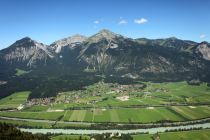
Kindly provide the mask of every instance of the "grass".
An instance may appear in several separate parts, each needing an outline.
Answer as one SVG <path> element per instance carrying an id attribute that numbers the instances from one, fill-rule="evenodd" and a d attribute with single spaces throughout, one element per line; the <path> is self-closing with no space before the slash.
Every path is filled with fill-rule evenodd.
<path id="1" fill-rule="evenodd" d="M 69 121 L 83 121 L 85 117 L 87 111 L 85 110 L 74 110 L 71 115 Z"/>
<path id="2" fill-rule="evenodd" d="M 144 82 L 144 84 L 148 86 L 147 87 L 143 89 L 140 90 L 142 91 L 132 91 L 135 89 L 130 88 L 127 94 L 130 97 L 128 101 L 121 101 L 115 98 L 118 96 L 122 96 L 121 94 L 114 91 L 109 87 L 105 84 L 97 84 L 99 85 L 94 84 L 90 86 L 87 87 L 86 90 L 82 91 L 73 91 L 65 92 L 62 94 L 56 97 L 56 100 L 61 101 L 61 103 L 59 104 L 53 105 L 52 108 L 59 109 L 65 109 L 71 107 L 92 107 L 92 105 L 91 104 L 87 104 L 88 102 L 97 101 L 95 104 L 96 107 L 119 107 L 119 106 L 123 107 L 132 106 L 145 105 L 149 106 L 153 105 L 172 104 L 196 104 L 194 103 L 204 104 L 209 103 L 210 93 L 210 87 L 208 87 L 206 83 L 202 83 L 202 84 L 198 86 L 188 85 L 187 82 L 172 82 L 158 83 Z M 71 101 L 71 103 L 67 104 L 62 103 L 62 98 L 63 99 L 67 97 L 70 99 L 75 96 L 75 95 L 81 97 L 79 98 Z M 100 93 L 100 96 L 92 96 L 91 92 L 92 93 Z M 146 92 L 148 92 L 151 94 L 146 94 Z M 107 99 L 105 100 L 102 99 Z"/>
<path id="3" fill-rule="evenodd" d="M 20 69 L 16 68 L 16 74 L 14 75 L 19 76 L 29 73 L 31 71 L 27 71 Z"/>
<path id="4" fill-rule="evenodd" d="M 204 130 L 200 130 L 186 131 L 176 132 L 172 132 L 160 133 L 159 135 L 161 140 L 210 140 L 210 130 L 208 129 Z M 137 135 L 133 135 L 134 140 L 152 140 L 152 135 L 150 134 L 141 134 Z"/>
<path id="5" fill-rule="evenodd" d="M 57 100 L 61 104 L 54 104 L 50 106 L 44 106 L 38 105 L 27 108 L 20 112 L 0 112 L 0 115 L 3 116 L 23 118 L 56 120 L 56 119 L 64 114 L 63 121 L 96 122 L 118 122 L 127 123 L 131 122 L 140 123 L 147 123 L 160 121 L 164 120 L 177 121 L 182 121 L 199 119 L 203 118 L 210 117 L 210 106 L 195 106 L 195 108 L 191 108 L 188 106 L 159 107 L 153 109 L 143 108 L 132 108 L 132 106 L 137 105 L 143 105 L 147 106 L 164 104 L 177 103 L 206 103 L 210 97 L 210 88 L 204 83 L 199 86 L 195 86 L 189 85 L 185 82 L 176 82 L 156 83 L 146 82 L 147 88 L 143 89 L 138 92 L 132 91 L 131 93 L 127 93 L 130 97 L 128 101 L 120 101 L 114 97 L 123 96 L 118 93 L 111 91 L 108 85 L 103 83 L 96 84 L 89 86 L 83 91 L 77 91 L 65 92 L 59 95 Z M 17 108 L 21 104 L 25 102 L 31 92 L 25 91 L 27 92 L 19 92 L 0 100 L 0 109 L 11 108 Z M 54 109 L 65 109 L 73 107 L 88 107 L 86 106 L 92 107 L 91 109 L 73 110 L 66 110 L 62 112 L 46 112 L 48 108 Z M 72 101 L 71 103 L 62 103 L 62 100 L 66 98 L 70 98 L 69 94 L 70 95 L 75 96 L 73 95 L 81 96 L 81 98 L 76 99 L 76 102 Z M 102 94 L 99 96 L 90 96 L 92 92 L 98 91 Z M 91 101 L 96 101 L 93 108 L 93 103 L 86 104 Z M 115 109 L 108 108 L 110 107 L 120 107 Z M 129 106 L 130 108 L 119 108 L 122 107 L 126 107 Z M 106 107 L 106 110 L 101 108 Z"/>
<path id="6" fill-rule="evenodd" d="M 161 140 L 210 140 L 210 131 L 209 129 L 206 129 L 202 130 L 195 130 L 189 131 L 171 132 L 159 133 L 159 135 Z M 70 139 L 79 140 L 80 136 L 83 139 L 90 139 L 90 137 L 85 135 L 57 135 L 59 136 L 55 136 L 51 137 L 51 140 Z M 153 135 L 151 134 L 140 134 L 136 135 L 132 135 L 133 139 L 136 140 L 154 140 L 152 139 Z"/>
<path id="7" fill-rule="evenodd" d="M 127 123 L 131 122 L 138 123 L 145 123 L 156 122 L 164 120 L 177 121 L 182 121 L 199 119 L 209 117 L 210 115 L 210 107 L 206 106 L 197 106 L 197 108 L 191 108 L 187 106 L 178 106 L 174 107 L 155 107 L 154 109 L 142 108 L 131 108 L 111 109 L 101 109 L 81 110 L 70 110 L 66 111 L 63 120 L 66 121 L 74 121 L 95 122 L 118 122 Z M 187 115 L 182 114 L 187 112 Z M 183 109 L 183 112 L 179 111 Z M 176 108 L 176 110 L 173 109 Z"/>
<path id="8" fill-rule="evenodd" d="M 0 112 L 0 116 L 14 117 L 19 118 L 35 119 L 51 120 L 57 120 L 60 116 L 64 115 L 64 112 Z"/>
<path id="9" fill-rule="evenodd" d="M 24 111 L 35 112 L 47 111 L 49 107 L 49 106 L 36 105 L 28 108 L 25 108 Z"/>
<path id="10" fill-rule="evenodd" d="M 210 115 L 210 107 L 206 106 L 195 106 L 195 108 L 190 108 L 190 106 L 183 106 L 181 107 L 171 107 L 172 109 L 186 118 L 188 118 L 190 120 L 196 119 L 209 117 Z"/>
<path id="11" fill-rule="evenodd" d="M 0 112 L 0 116 L 14 117 L 21 118 L 39 119 L 50 120 L 57 120 L 60 116 L 64 116 L 62 120 L 65 121 L 91 122 L 111 122 L 132 123 L 145 123 L 156 122 L 164 120 L 177 121 L 182 121 L 200 119 L 205 118 L 210 116 L 210 107 L 206 106 L 196 106 L 196 108 L 191 108 L 187 106 L 175 106 L 173 107 L 156 107 L 152 109 L 144 108 L 131 108 L 109 109 L 102 109 L 80 110 L 69 110 L 61 112 L 47 112 L 43 111 L 37 112 L 24 111 L 18 112 L 8 112 L 4 111 Z"/>
<path id="12" fill-rule="evenodd" d="M 67 139 L 76 140 L 88 140 L 91 138 L 89 136 L 83 135 L 82 136 L 78 135 L 57 135 L 59 136 L 55 136 L 51 137 L 51 140 L 63 140 Z"/>
<path id="13" fill-rule="evenodd" d="M 30 93 L 30 91 L 21 91 L 23 92 L 18 92 L 14 93 L 11 95 L 0 100 L 0 109 L 8 109 L 17 108 L 20 104 L 24 104 L 26 101 Z"/>
<path id="14" fill-rule="evenodd" d="M 1 120 L 0 118 L 0 122 L 3 123 L 12 124 L 16 126 L 20 126 L 18 127 L 24 126 L 36 128 L 51 128 L 53 124 L 51 123 L 38 122 L 34 122 L 22 121 L 18 120 L 20 121 L 12 120 Z"/>
<path id="15" fill-rule="evenodd" d="M 200 119 L 208 117 L 210 117 L 210 107 L 208 106 L 197 106 L 194 108 L 189 107 L 191 106 L 174 106 L 172 107 L 156 107 L 152 109 L 146 108 L 130 108 L 108 109 L 101 109 L 79 110 L 68 110 L 61 112 L 47 112 L 43 111 L 35 112 L 26 111 L 16 112 L 8 112 L 4 111 L 0 112 L 0 116 L 14 117 L 21 118 L 39 119 L 50 120 L 56 120 L 61 116 L 63 115 L 63 121 L 68 121 L 89 122 L 111 122 L 132 123 L 148 123 L 161 121 L 165 120 L 172 121 L 182 121 Z"/>

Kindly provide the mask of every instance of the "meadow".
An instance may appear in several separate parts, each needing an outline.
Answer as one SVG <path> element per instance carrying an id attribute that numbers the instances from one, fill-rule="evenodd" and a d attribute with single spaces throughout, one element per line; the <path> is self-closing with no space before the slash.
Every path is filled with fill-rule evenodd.
<path id="1" fill-rule="evenodd" d="M 79 110 L 67 110 L 60 112 L 47 112 L 43 111 L 35 112 L 26 111 L 12 112 L 2 111 L 0 112 L 0 116 L 3 116 L 21 118 L 40 119 L 47 120 L 56 120 L 62 117 L 61 121 L 62 120 L 64 121 L 85 122 L 100 122 L 133 123 L 150 123 L 162 121 L 186 121 L 199 119 L 206 118 L 210 116 L 210 107 L 208 106 L 198 106 L 194 107 L 190 106 L 175 106 L 171 107 L 161 107 L 139 108 L 130 108 L 108 109 L 97 109 Z"/>
<path id="2" fill-rule="evenodd" d="M 194 130 L 190 131 L 172 132 L 168 132 L 160 133 L 158 134 L 159 136 L 161 140 L 210 140 L 210 131 L 209 129 L 206 129 L 202 130 Z M 90 136 L 86 135 L 59 135 L 57 136 L 53 136 L 52 135 L 51 140 L 59 140 L 64 139 L 62 140 L 69 139 L 77 140 L 81 139 L 85 139 L 89 140 L 90 138 Z M 132 135 L 133 139 L 134 140 L 153 140 L 153 138 L 156 134 L 155 135 L 151 134 L 138 134 L 136 135 Z"/>
<path id="3" fill-rule="evenodd" d="M 187 131 L 175 132 L 171 132 L 159 133 L 160 139 L 163 140 L 210 140 L 210 130 L 208 129 L 204 130 L 199 130 Z M 153 135 L 149 134 L 140 134 L 138 135 L 133 135 L 134 140 L 154 140 L 152 139 Z"/>
<path id="4" fill-rule="evenodd" d="M 20 104 L 24 104 L 28 98 L 28 97 L 30 93 L 30 91 L 25 91 L 21 92 L 18 92 L 14 93 L 11 95 L 0 100 L 0 109 L 9 109 L 7 108 L 12 109 L 16 109 Z"/>

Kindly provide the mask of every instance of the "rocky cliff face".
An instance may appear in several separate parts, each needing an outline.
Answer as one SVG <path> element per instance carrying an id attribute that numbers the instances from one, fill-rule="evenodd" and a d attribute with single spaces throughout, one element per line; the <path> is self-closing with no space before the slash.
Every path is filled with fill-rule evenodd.
<path id="1" fill-rule="evenodd" d="M 55 42 L 50 45 L 50 46 L 54 52 L 58 54 L 59 53 L 61 53 L 62 49 L 65 49 L 63 48 L 67 47 L 71 49 L 73 49 L 77 46 L 83 43 L 87 38 L 87 37 L 80 35 L 74 35 L 74 36 L 62 39 Z"/>
<path id="2" fill-rule="evenodd" d="M 28 67 L 35 67 L 39 65 L 47 65 L 47 61 L 50 59 L 53 59 L 53 56 L 51 52 L 49 51 L 47 46 L 41 43 L 39 43 L 27 37 L 17 41 L 8 48 L 1 50 L 0 54 L 1 60 L 10 65 L 17 65 Z"/>
<path id="3" fill-rule="evenodd" d="M 210 61 L 210 46 L 207 42 L 203 42 L 199 44 L 196 48 L 196 53 L 200 54 L 204 59 Z"/>

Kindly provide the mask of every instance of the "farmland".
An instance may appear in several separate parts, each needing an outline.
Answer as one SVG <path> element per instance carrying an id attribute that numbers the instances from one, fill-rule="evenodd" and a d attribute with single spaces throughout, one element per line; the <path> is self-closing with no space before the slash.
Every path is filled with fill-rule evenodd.
<path id="1" fill-rule="evenodd" d="M 161 140 L 210 140 L 210 130 L 208 129 L 204 130 L 194 130 L 190 131 L 174 132 L 168 132 L 156 134 L 142 134 L 132 135 L 133 139 L 134 140 L 152 140 L 157 136 L 159 136 Z M 91 136 L 85 135 L 59 135 L 57 136 L 53 136 L 52 135 L 51 140 L 70 139 L 78 140 L 82 138 L 83 139 L 90 139 Z"/>
<path id="2" fill-rule="evenodd" d="M 160 133 L 157 135 L 159 135 L 161 140 L 210 140 L 210 130 L 206 129 L 208 130 L 200 130 L 188 131 L 176 132 L 172 132 Z M 133 136 L 134 140 L 152 140 L 153 135 L 149 134 L 138 134 L 140 135 L 135 135 Z"/>
<path id="3" fill-rule="evenodd" d="M 26 101 L 30 93 L 29 91 L 25 91 L 21 92 L 17 92 L 7 97 L 0 100 L 0 109 L 5 109 L 9 108 L 12 109 L 17 108 L 20 104 L 24 104 Z"/>
<path id="4" fill-rule="evenodd" d="M 107 128 L 116 129 L 132 129 L 144 127 L 148 125 L 159 125 L 163 122 L 174 124 L 178 124 L 181 122 L 185 123 L 185 122 L 201 120 L 206 118 L 210 118 L 210 105 L 209 101 L 210 95 L 210 87 L 205 83 L 196 86 L 190 85 L 186 82 L 172 82 L 163 83 L 141 82 L 134 85 L 123 85 L 100 82 L 83 88 L 85 90 L 76 90 L 64 92 L 59 92 L 56 97 L 29 99 L 30 91 L 25 91 L 13 93 L 13 94 L 0 100 L 0 117 L 9 117 L 8 119 L 1 118 L 0 122 L 10 124 L 21 127 L 28 128 L 59 129 L 57 128 L 72 129 L 109 129 Z M 193 138 L 209 140 L 209 130 L 195 130 L 193 131 L 167 132 L 157 134 L 163 140 L 173 140 L 184 139 L 189 140 Z M 92 135 L 66 135 L 56 135 L 50 137 L 52 140 L 69 138 L 74 139 L 90 139 Z M 144 139 L 145 140 L 152 140 L 153 134 L 137 134 L 132 136 L 134 140 Z M 21 104 L 23 108 L 22 107 L 19 111 L 18 108 Z"/>
<path id="5" fill-rule="evenodd" d="M 114 123 L 131 124 L 135 123 L 139 124 L 165 122 L 181 122 L 201 119 L 210 117 L 210 105 L 208 100 L 210 97 L 210 87 L 205 83 L 196 86 L 190 85 L 186 82 L 171 82 L 163 83 L 141 82 L 131 85 L 125 85 L 105 83 L 103 81 L 83 88 L 85 90 L 76 90 L 64 92 L 60 92 L 56 97 L 33 99 L 27 100 L 30 93 L 29 91 L 15 93 L 7 97 L 0 100 L 0 106 L 3 110 L 0 112 L 0 116 L 10 117 L 39 120 L 45 120 L 58 121 L 57 126 L 63 126 L 58 122 L 71 122 L 104 123 Z M 23 109 L 14 111 L 21 104 L 23 104 Z M 9 110 L 13 108 L 13 112 Z"/>
<path id="6" fill-rule="evenodd" d="M 120 85 L 112 84 L 110 85 L 106 83 L 100 83 L 86 87 L 86 90 L 76 91 L 64 92 L 59 94 L 56 98 L 56 104 L 53 105 L 57 109 L 63 109 L 77 107 L 93 107 L 93 105 L 96 107 L 119 107 L 138 106 L 142 106 L 165 105 L 188 104 L 209 104 L 210 92 L 210 88 L 204 83 L 198 86 L 189 85 L 185 82 L 154 83 L 146 82 L 140 82 L 139 85 Z M 120 101 L 117 97 L 122 97 L 125 96 L 129 96 L 129 100 L 124 101 Z M 144 85 L 146 86 L 144 89 Z"/>
<path id="7" fill-rule="evenodd" d="M 209 117 L 210 115 L 210 107 L 208 106 L 198 106 L 191 108 L 191 106 L 174 106 L 172 107 L 165 107 L 143 108 L 131 108 L 109 109 L 100 109 L 78 110 L 67 110 L 59 112 L 50 112 L 40 111 L 34 112 L 26 111 L 14 112 L 10 112 L 4 111 L 0 112 L 0 116 L 3 116 L 21 118 L 40 119 L 47 120 L 56 120 L 60 117 L 63 116 L 62 120 L 64 121 L 83 122 L 107 122 L 134 123 L 149 123 L 161 121 L 184 121 L 195 120 Z"/>

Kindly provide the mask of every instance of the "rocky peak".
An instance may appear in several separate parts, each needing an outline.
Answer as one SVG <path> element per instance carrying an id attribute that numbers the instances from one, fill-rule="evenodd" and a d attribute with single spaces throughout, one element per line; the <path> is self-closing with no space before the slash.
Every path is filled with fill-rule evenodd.
<path id="1" fill-rule="evenodd" d="M 34 67 L 39 64 L 45 64 L 48 58 L 53 58 L 53 56 L 51 52 L 49 51 L 47 46 L 43 44 L 33 40 L 30 38 L 28 36 L 17 41 L 9 47 L 2 50 L 1 51 L 1 58 L 2 60 L 7 62 L 7 63 L 15 65 L 24 64 L 25 66 Z"/>
<path id="2" fill-rule="evenodd" d="M 199 52 L 202 56 L 204 59 L 209 60 L 210 60 L 210 46 L 208 42 L 202 42 L 197 46 L 196 50 L 197 54 Z"/>
<path id="3" fill-rule="evenodd" d="M 119 37 L 123 37 L 121 35 L 114 33 L 106 29 L 103 29 L 101 30 L 97 33 L 89 38 L 88 40 L 93 43 L 97 42 L 103 39 L 105 39 L 109 41 L 111 41 Z"/>
<path id="4" fill-rule="evenodd" d="M 174 41 L 179 40 L 175 37 L 170 37 L 165 40 L 176 42 Z"/>
<path id="5" fill-rule="evenodd" d="M 34 46 L 35 45 L 35 41 L 28 37 L 25 37 L 21 39 L 16 41 L 15 43 L 10 46 L 11 47 L 27 47 Z"/>
<path id="6" fill-rule="evenodd" d="M 73 48 L 77 45 L 80 44 L 86 40 L 88 38 L 82 35 L 77 34 L 75 35 L 74 35 L 70 37 L 59 40 L 51 44 L 50 46 L 56 53 L 60 53 L 62 48 L 66 46 L 70 46 L 68 47 Z"/>
<path id="7" fill-rule="evenodd" d="M 206 41 L 201 42 L 199 45 L 203 45 L 208 46 L 210 44 Z"/>

